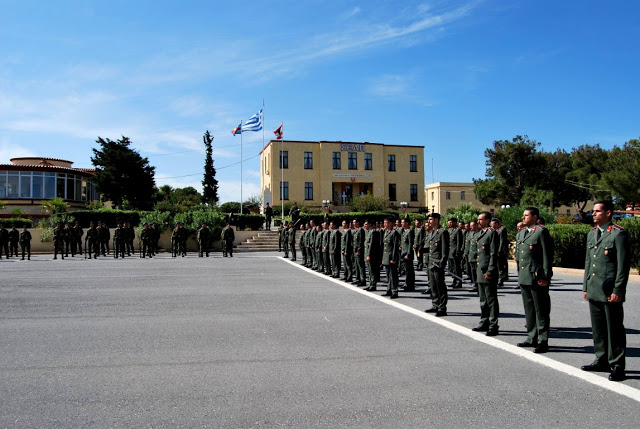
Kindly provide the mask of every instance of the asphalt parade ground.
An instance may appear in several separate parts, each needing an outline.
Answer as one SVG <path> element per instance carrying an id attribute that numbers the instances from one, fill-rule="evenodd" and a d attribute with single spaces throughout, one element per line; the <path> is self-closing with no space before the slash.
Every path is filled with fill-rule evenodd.
<path id="1" fill-rule="evenodd" d="M 584 373 L 578 368 L 594 360 L 588 305 L 582 299 L 580 274 L 556 272 L 551 289 L 552 302 L 550 352 L 540 356 L 514 345 L 526 338 L 521 297 L 514 279 L 500 289 L 500 336 L 490 338 L 470 330 L 479 320 L 478 298 L 468 287 L 450 291 L 447 317 L 437 318 L 422 311 L 431 306 L 429 297 L 420 293 L 425 287 L 426 273 L 417 273 L 417 292 L 401 292 L 398 300 L 381 297 L 384 287 L 372 293 L 311 271 L 274 253 L 239 253 L 224 259 L 219 252 L 203 259 L 192 253 L 181 259 L 163 253 L 152 259 L 106 257 L 88 261 L 80 257 L 52 261 L 52 255 L 35 255 L 31 261 L 0 260 L 0 428 L 209 428 L 443 428 L 638 427 L 640 412 L 640 282 L 630 282 L 625 305 L 627 336 L 627 381 L 610 383 L 606 373 Z"/>

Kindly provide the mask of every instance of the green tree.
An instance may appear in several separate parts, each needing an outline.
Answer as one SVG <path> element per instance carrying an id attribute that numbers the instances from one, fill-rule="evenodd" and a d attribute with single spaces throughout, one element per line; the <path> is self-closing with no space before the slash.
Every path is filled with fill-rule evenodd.
<path id="1" fill-rule="evenodd" d="M 123 136 L 120 140 L 114 141 L 100 137 L 95 141 L 100 145 L 100 149 L 93 149 L 94 156 L 90 159 L 96 168 L 96 173 L 94 177 L 98 191 L 106 199 L 111 201 L 115 207 L 122 208 L 124 199 L 134 208 L 144 210 L 150 209 L 155 202 L 154 190 L 155 186 L 154 176 L 155 168 L 149 165 L 149 159 L 141 157 L 138 152 L 130 148 L 131 142 L 129 138 Z"/>
<path id="2" fill-rule="evenodd" d="M 385 197 L 379 196 L 374 196 L 370 193 L 364 195 L 360 195 L 354 196 L 349 204 L 350 209 L 354 212 L 366 212 L 381 211 L 386 210 L 389 206 L 389 202 Z"/>
<path id="3" fill-rule="evenodd" d="M 218 181 L 215 179 L 216 171 L 213 165 L 212 150 L 212 145 L 213 137 L 207 129 L 203 137 L 203 141 L 206 149 L 206 154 L 204 170 L 204 175 L 202 183 L 203 186 L 202 203 L 208 205 L 217 204 L 219 200 L 218 191 Z"/>
<path id="4" fill-rule="evenodd" d="M 595 145 L 583 145 L 573 149 L 571 155 L 572 166 L 571 171 L 566 174 L 566 181 L 572 192 L 570 201 L 576 209 L 578 215 L 583 222 L 586 219 L 584 210 L 589 200 L 603 198 L 610 198 L 610 191 L 602 185 L 602 173 L 608 160 L 608 153 L 597 144 Z"/>
<path id="5" fill-rule="evenodd" d="M 609 153 L 606 172 L 603 175 L 603 180 L 610 188 L 616 199 L 623 207 L 628 203 L 635 207 L 640 201 L 640 140 L 636 139 L 632 140 L 625 142 L 622 148 L 614 147 Z"/>
<path id="6" fill-rule="evenodd" d="M 158 201 L 154 207 L 154 210 L 164 212 L 169 212 L 173 216 L 179 213 L 184 213 L 201 207 L 202 196 L 194 187 L 174 188 L 168 185 L 164 185 L 157 190 Z"/>
<path id="7" fill-rule="evenodd" d="M 472 204 L 466 203 L 462 203 L 456 207 L 452 207 L 448 208 L 442 223 L 446 225 L 446 223 L 449 219 L 453 217 L 457 218 L 459 222 L 468 222 L 477 220 L 477 217 L 480 212 L 480 209 L 473 207 Z"/>
<path id="8" fill-rule="evenodd" d="M 474 179 L 474 192 L 482 203 L 490 205 L 514 204 L 520 201 L 526 188 L 535 186 L 545 162 L 544 158 L 538 151 L 540 143 L 531 140 L 526 136 L 518 135 L 510 141 L 506 140 L 494 141 L 493 147 L 485 150 L 486 164 L 486 179 Z"/>
<path id="9" fill-rule="evenodd" d="M 50 200 L 43 201 L 41 207 L 41 211 L 48 214 L 52 216 L 58 214 L 67 213 L 69 206 L 69 204 L 65 202 L 62 198 L 58 197 Z"/>

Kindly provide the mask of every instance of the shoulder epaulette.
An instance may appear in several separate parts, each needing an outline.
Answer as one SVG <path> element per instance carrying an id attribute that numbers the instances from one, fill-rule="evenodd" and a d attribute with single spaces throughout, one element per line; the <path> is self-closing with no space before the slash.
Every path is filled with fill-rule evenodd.
<path id="1" fill-rule="evenodd" d="M 612 228 L 618 230 L 624 230 L 624 228 L 619 225 L 615 224 L 612 224 Z"/>

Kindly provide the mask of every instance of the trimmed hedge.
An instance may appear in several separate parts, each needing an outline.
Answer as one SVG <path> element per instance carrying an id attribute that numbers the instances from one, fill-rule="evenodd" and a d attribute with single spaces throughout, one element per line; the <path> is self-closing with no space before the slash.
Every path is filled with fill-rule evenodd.
<path id="1" fill-rule="evenodd" d="M 378 222 L 382 223 L 387 217 L 391 217 L 395 220 L 406 217 L 403 213 L 399 213 L 395 211 L 383 211 L 379 212 L 369 212 L 363 213 L 359 212 L 339 213 L 333 213 L 328 215 L 329 221 L 336 221 L 340 226 L 345 219 L 349 223 L 356 218 L 362 226 L 367 219 L 373 222 Z M 312 220 L 317 224 L 324 222 L 325 214 L 315 214 L 301 213 L 300 218 L 305 224 Z M 407 213 L 412 223 L 416 219 L 423 221 L 427 218 L 425 215 L 417 213 Z M 291 217 L 285 217 L 285 220 L 290 221 Z"/>
<path id="2" fill-rule="evenodd" d="M 16 228 L 20 229 L 25 227 L 32 228 L 34 223 L 32 219 L 24 218 L 0 218 L 0 223 L 5 226 L 8 230 L 14 224 Z"/>
<path id="3" fill-rule="evenodd" d="M 592 226 L 583 224 L 555 224 L 547 226 L 554 241 L 554 266 L 584 269 L 586 249 L 586 237 Z M 629 236 L 631 255 L 631 267 L 640 269 L 640 249 L 638 245 L 640 242 L 640 218 L 634 218 L 632 219 L 625 219 L 614 222 L 624 228 L 627 232 Z"/>
<path id="4" fill-rule="evenodd" d="M 119 222 L 123 223 L 130 222 L 133 227 L 139 225 L 141 217 L 148 213 L 144 211 L 122 210 L 100 208 L 102 209 L 90 210 L 82 210 L 69 212 L 75 219 L 75 220 L 80 222 L 82 228 L 89 228 L 91 220 L 95 222 L 100 221 L 104 222 L 107 226 L 112 228 L 116 226 Z"/>

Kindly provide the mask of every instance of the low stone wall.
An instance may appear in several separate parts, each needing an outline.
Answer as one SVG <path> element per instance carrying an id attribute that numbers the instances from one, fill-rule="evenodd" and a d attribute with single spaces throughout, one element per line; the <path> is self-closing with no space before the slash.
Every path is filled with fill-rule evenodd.
<path id="1" fill-rule="evenodd" d="M 41 236 L 42 230 L 37 228 L 29 229 L 32 235 L 31 248 L 32 253 L 53 253 L 53 242 L 41 242 Z M 159 242 L 160 251 L 170 251 L 172 230 L 165 230 L 161 235 Z M 258 233 L 258 231 L 235 231 L 235 235 L 234 246 L 245 241 Z M 188 239 L 187 244 L 187 250 L 191 252 L 196 252 L 198 249 L 195 235 Z M 211 248 L 214 251 L 221 251 L 221 243 L 220 239 L 216 239 Z M 137 251 L 139 245 L 137 236 L 134 242 L 134 246 Z M 110 228 L 111 237 L 113 237 L 114 228 Z M 83 237 L 83 247 L 84 245 L 84 235 Z M 112 240 L 109 245 L 112 246 Z"/>

